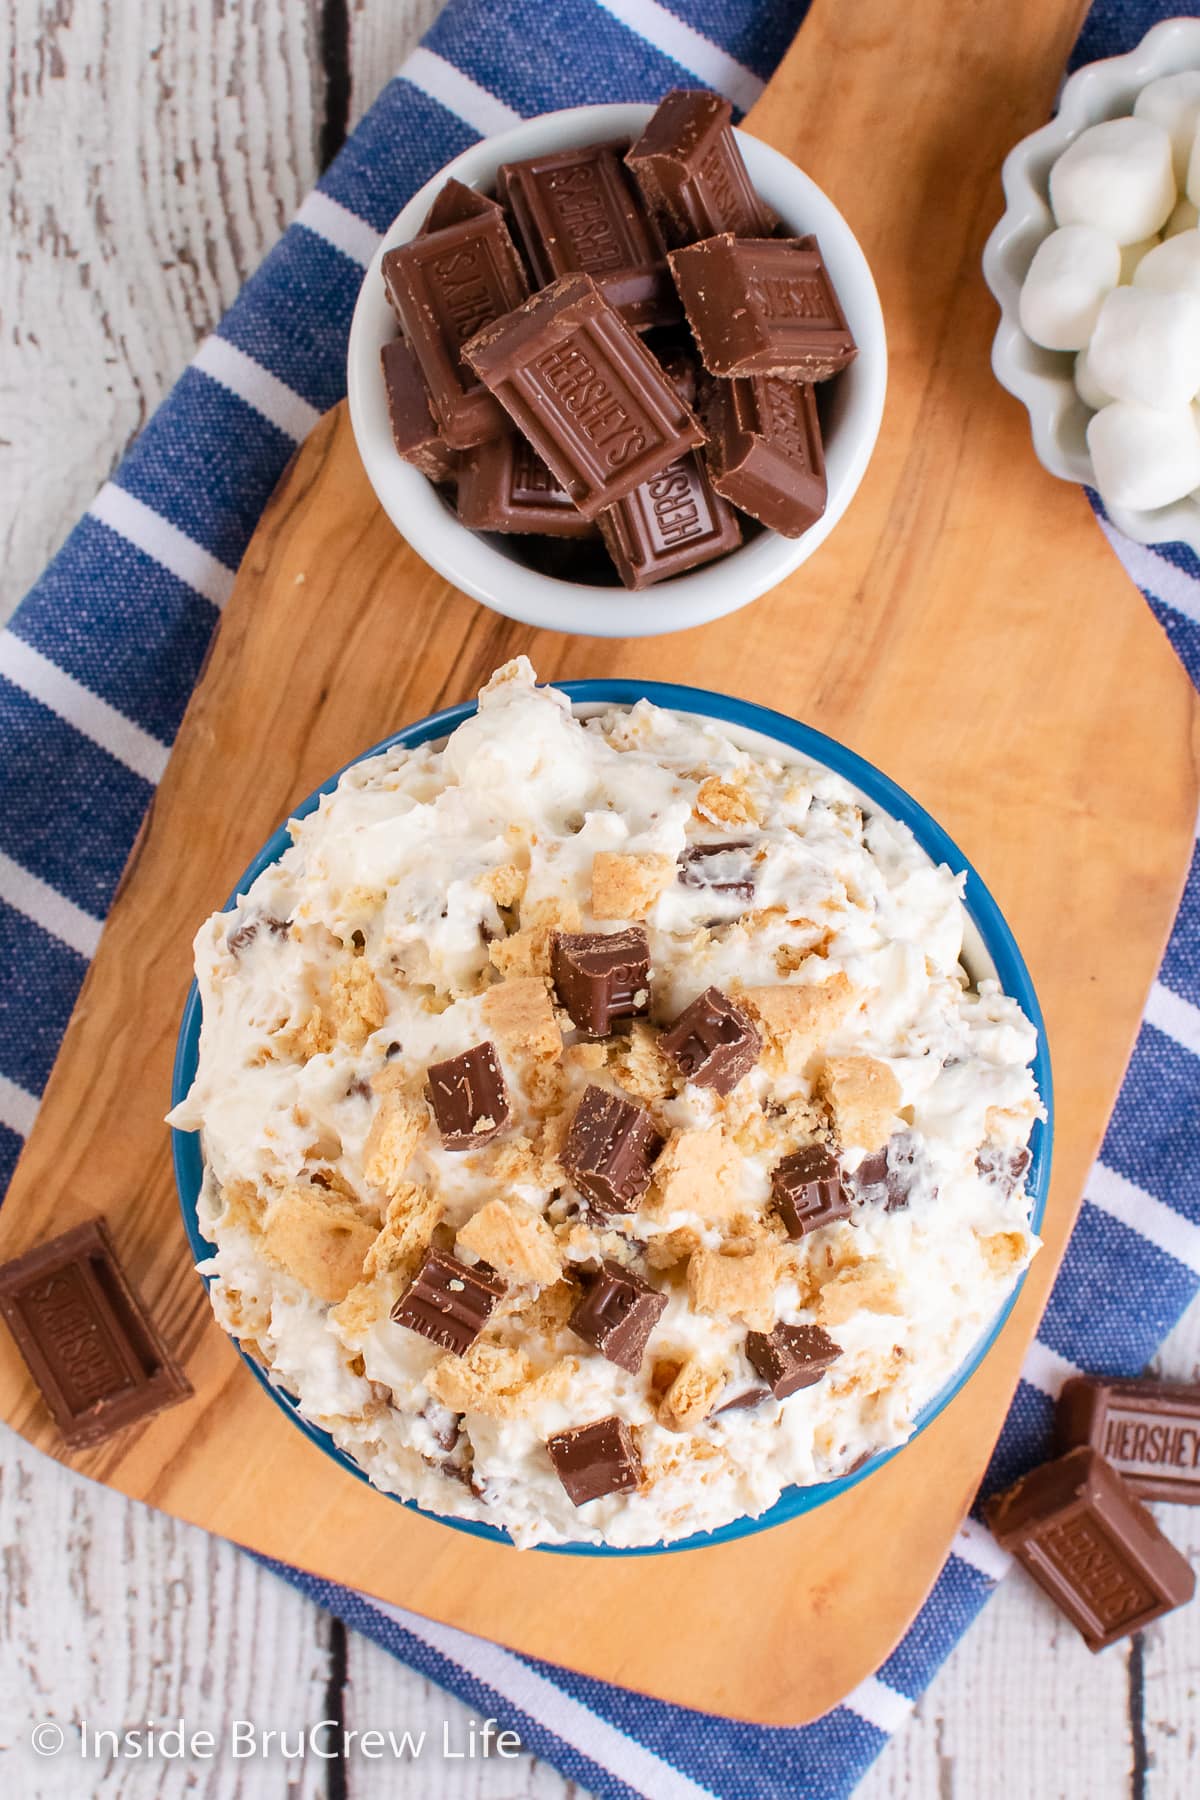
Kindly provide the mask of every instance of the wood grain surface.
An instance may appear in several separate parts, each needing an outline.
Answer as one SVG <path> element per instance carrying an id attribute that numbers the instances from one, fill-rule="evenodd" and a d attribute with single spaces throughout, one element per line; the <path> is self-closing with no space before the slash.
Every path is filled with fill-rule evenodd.
<path id="1" fill-rule="evenodd" d="M 229 234 L 268 245 L 278 228 L 279 211 L 237 166 L 246 153 L 237 118 L 251 107 L 269 141 L 264 164 L 279 178 L 278 150 L 291 141 L 298 95 L 311 93 L 317 115 L 326 84 L 311 31 L 302 39 L 283 30 L 303 8 L 257 7 L 254 26 L 276 50 L 252 86 L 221 18 L 201 6 L 165 26 L 156 5 L 45 8 L 35 0 L 17 0 L 10 103 L 17 152 L 7 175 L 13 231 L 0 271 L 5 317 L 39 324 L 13 328 L 0 380 L 6 411 L 5 444 L 5 593 L 10 604 L 102 477 L 116 452 L 238 285 L 228 259 L 204 290 L 159 278 L 140 260 L 146 238 L 164 263 L 203 264 L 214 222 L 192 181 L 212 127 L 190 104 L 184 85 L 199 78 L 223 98 L 226 129 L 214 143 L 218 166 L 233 165 Z M 1195 1614 L 1184 1613 L 1153 1629 L 1142 1654 L 1075 1665 L 1069 1641 L 1050 1650 L 1050 1615 L 1026 1585 L 1012 1581 L 990 1606 L 861 1791 L 877 1800 L 894 1792 L 981 1796 L 1011 1792 L 1174 1795 L 1186 1792 L 1187 1717 L 1194 1719 L 1200 1640 Z M 142 1652 L 171 1676 L 169 1705 L 228 1692 L 223 1669 L 178 1656 L 180 1621 L 196 1618 L 218 1646 L 285 1602 L 298 1619 L 306 1606 L 227 1548 L 79 1481 L 5 1437 L 0 1538 L 15 1549 L 4 1565 L 3 1691 L 21 1702 L 4 1720 L 3 1750 L 38 1716 L 69 1717 L 101 1697 L 131 1717 L 140 1689 L 104 1679 L 99 1635 L 89 1658 L 73 1654 L 84 1621 L 121 1612 L 126 1588 L 140 1578 L 150 1592 Z M 433 7 L 352 7 L 350 12 L 351 115 L 388 76 L 402 45 L 407 15 Z M 124 192 L 136 207 L 147 162 L 175 172 L 181 189 L 173 208 L 147 208 L 144 230 L 126 231 L 127 216 L 78 205 L 77 162 L 61 155 L 61 143 L 86 142 L 89 192 Z M 349 1684 L 364 1659 L 378 1671 L 371 1691 L 407 1720 L 420 1679 L 352 1636 Z M 149 121 L 141 85 L 125 77 L 149 45 L 164 97 Z M 1200 1358 L 1200 1321 L 1191 1321 L 1167 1358 L 1171 1373 L 1190 1374 Z M 278 1792 L 277 1772 L 246 1770 L 222 1794 Z M 66 1539 L 88 1552 L 64 1592 L 58 1578 Z M 104 1793 L 151 1793 L 139 1771 L 106 1779 Z M 243 1690 L 273 1701 L 264 1669 L 245 1663 Z M 295 196 L 312 177 L 315 144 L 299 145 Z M 470 1793 L 520 1793 L 502 1767 Z M 353 1794 L 382 1791 L 368 1767 L 349 1774 Z M 1192 1516 L 1173 1514 L 1169 1529 L 1185 1545 Z M 21 1794 L 79 1791 L 35 1784 L 27 1773 Z M 240 1586 L 222 1574 L 229 1563 L 244 1571 Z M 123 71 L 111 51 L 120 43 L 129 51 Z M 133 13 L 139 43 L 122 36 Z M 1021 1730 L 1004 1728 L 1019 1707 Z"/>

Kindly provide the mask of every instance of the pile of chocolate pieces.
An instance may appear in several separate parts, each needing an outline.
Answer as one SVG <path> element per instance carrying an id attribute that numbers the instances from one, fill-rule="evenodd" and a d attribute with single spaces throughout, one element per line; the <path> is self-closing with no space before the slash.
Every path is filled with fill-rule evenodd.
<path id="1" fill-rule="evenodd" d="M 383 257 L 384 286 L 403 333 L 381 352 L 392 428 L 398 454 L 451 496 L 462 524 L 479 531 L 521 534 L 530 565 L 563 580 L 613 583 L 613 568 L 627 588 L 643 588 L 725 556 L 760 526 L 797 538 L 824 513 L 827 483 L 815 387 L 846 367 L 857 351 L 815 237 L 787 237 L 750 183 L 724 100 L 705 91 L 668 93 L 633 148 L 610 142 L 558 151 L 500 167 L 495 200 L 452 180 L 443 187 L 417 237 Z"/>

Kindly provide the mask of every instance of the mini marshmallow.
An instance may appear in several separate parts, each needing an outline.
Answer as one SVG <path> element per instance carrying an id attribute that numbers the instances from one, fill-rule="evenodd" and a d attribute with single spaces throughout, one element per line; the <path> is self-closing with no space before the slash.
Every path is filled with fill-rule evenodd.
<path id="1" fill-rule="evenodd" d="M 1101 123 L 1084 130 L 1055 163 L 1049 177 L 1050 200 L 1057 224 L 1090 224 L 1114 237 L 1120 245 L 1132 244 L 1156 234 L 1172 211 L 1176 197 L 1170 137 L 1162 126 L 1147 120 L 1127 117 Z"/>
<path id="2" fill-rule="evenodd" d="M 1160 241 L 1158 237 L 1154 236 L 1123 247 L 1120 252 L 1120 270 L 1119 285 L 1127 285 L 1133 281 L 1140 263 L 1151 250 L 1157 247 Z"/>
<path id="3" fill-rule="evenodd" d="M 1037 248 L 1020 294 L 1019 313 L 1022 328 L 1035 343 L 1052 350 L 1078 350 L 1088 343 L 1106 296 L 1118 285 L 1121 254 L 1114 240 L 1091 226 L 1073 225 L 1054 230 Z"/>
<path id="4" fill-rule="evenodd" d="M 1144 257 L 1133 277 L 1133 286 L 1159 292 L 1188 291 L 1200 294 L 1200 231 L 1193 230 L 1176 235 L 1157 246 Z"/>
<path id="5" fill-rule="evenodd" d="M 1087 428 L 1087 443 L 1092 460 L 1095 484 L 1107 506 L 1150 511 L 1181 499 L 1200 486 L 1200 429 L 1191 406 L 1162 411 L 1116 402 L 1095 413 Z"/>
<path id="6" fill-rule="evenodd" d="M 1140 286 L 1114 289 L 1104 300 L 1088 347 L 1090 372 L 1099 386 L 1120 401 L 1165 409 L 1186 406 L 1200 390 L 1200 295 L 1188 292 L 1160 292 Z"/>
<path id="7" fill-rule="evenodd" d="M 1134 117 L 1155 123 L 1166 130 L 1171 141 L 1174 175 L 1178 187 L 1182 188 L 1186 178 L 1191 150 L 1200 121 L 1200 70 L 1187 70 L 1154 80 L 1141 90 L 1133 109 Z"/>
<path id="8" fill-rule="evenodd" d="M 1074 367 L 1074 383 L 1079 397 L 1090 410 L 1097 411 L 1112 403 L 1113 397 L 1098 385 L 1091 369 L 1086 346 L 1076 356 Z"/>
<path id="9" fill-rule="evenodd" d="M 1181 197 L 1173 209 L 1163 229 L 1163 236 L 1168 239 L 1182 232 L 1194 229 L 1200 224 L 1200 209 L 1185 197 Z"/>

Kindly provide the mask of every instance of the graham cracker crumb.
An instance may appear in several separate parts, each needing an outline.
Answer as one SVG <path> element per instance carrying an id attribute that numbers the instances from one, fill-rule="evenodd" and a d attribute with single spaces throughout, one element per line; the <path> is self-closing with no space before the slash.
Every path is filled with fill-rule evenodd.
<path id="1" fill-rule="evenodd" d="M 898 1316 L 903 1310 L 894 1276 L 882 1261 L 869 1259 L 853 1267 L 843 1269 L 821 1287 L 817 1303 L 819 1322 L 824 1325 L 841 1325 L 861 1311 Z"/>
<path id="2" fill-rule="evenodd" d="M 592 859 L 592 913 L 597 920 L 629 920 L 645 918 L 660 896 L 675 881 L 677 869 L 675 858 L 660 854 L 598 851 Z"/>
<path id="3" fill-rule="evenodd" d="M 552 1341 L 566 1327 L 580 1296 L 580 1289 L 570 1279 L 561 1279 L 541 1289 L 535 1297 L 517 1308 L 516 1317 L 524 1331 L 531 1336 L 541 1335 Z"/>
<path id="4" fill-rule="evenodd" d="M 428 1124 L 429 1112 L 425 1101 L 414 1095 L 394 1089 L 384 1094 L 365 1140 L 363 1154 L 364 1175 L 370 1184 L 392 1195 L 404 1185 L 408 1164 Z"/>
<path id="5" fill-rule="evenodd" d="M 581 929 L 582 917 L 577 904 L 564 898 L 554 897 L 539 900 L 521 907 L 521 930 L 489 944 L 489 957 L 503 976 L 549 976 L 550 968 L 551 940 L 555 931 L 576 932 Z"/>
<path id="6" fill-rule="evenodd" d="M 678 1266 L 694 1254 L 702 1245 L 701 1235 L 693 1227 L 680 1227 L 668 1232 L 648 1238 L 644 1245 L 645 1260 L 654 1270 L 665 1271 Z"/>
<path id="7" fill-rule="evenodd" d="M 1028 1252 L 1027 1240 L 1020 1232 L 1001 1232 L 987 1236 L 978 1236 L 979 1247 L 989 1271 L 994 1275 L 1003 1276 L 1009 1274 L 1024 1262 Z"/>
<path id="8" fill-rule="evenodd" d="M 281 1049 L 289 1056 L 305 1064 L 314 1057 L 331 1051 L 336 1035 L 332 1022 L 326 1017 L 319 1003 L 314 1002 L 305 1014 L 293 1025 L 273 1034 Z"/>
<path id="9" fill-rule="evenodd" d="M 844 972 L 839 970 L 820 984 L 787 984 L 753 987 L 743 991 L 738 999 L 761 1024 L 771 1049 L 779 1058 L 785 1072 L 799 1072 L 825 1039 L 853 1009 L 861 997 Z"/>
<path id="10" fill-rule="evenodd" d="M 224 1209 L 223 1224 L 238 1225 L 256 1232 L 260 1226 L 264 1205 L 263 1199 L 254 1183 L 241 1178 L 234 1178 L 221 1186 L 221 1197 Z"/>
<path id="11" fill-rule="evenodd" d="M 476 877 L 476 884 L 494 900 L 498 906 L 508 908 L 517 905 L 524 895 L 529 873 L 511 862 L 492 867 Z"/>
<path id="12" fill-rule="evenodd" d="M 700 1130 L 673 1130 L 655 1165 L 652 1203 L 644 1209 L 652 1216 L 679 1210 L 693 1211 L 706 1220 L 730 1219 L 740 1203 L 739 1181 L 740 1161 L 736 1148 L 719 1124 Z"/>
<path id="13" fill-rule="evenodd" d="M 701 783 L 694 801 L 694 812 L 708 822 L 720 825 L 746 825 L 759 823 L 759 815 L 752 797 L 745 788 L 715 776 L 709 776 Z"/>
<path id="14" fill-rule="evenodd" d="M 896 1077 L 887 1065 L 869 1056 L 829 1057 L 819 1077 L 819 1088 L 831 1109 L 838 1136 L 843 1145 L 875 1150 L 883 1147 L 892 1133 L 896 1111 L 901 1099 L 901 1091 Z"/>
<path id="15" fill-rule="evenodd" d="M 771 1331 L 775 1316 L 774 1296 L 778 1270 L 778 1251 L 773 1241 L 762 1239 L 754 1241 L 743 1240 L 725 1245 L 719 1250 L 698 1249 L 690 1259 L 687 1272 L 688 1293 L 694 1310 L 740 1320 L 753 1330 Z"/>
<path id="16" fill-rule="evenodd" d="M 429 1189 L 407 1181 L 397 1191 L 390 1201 L 382 1226 L 368 1250 L 363 1266 L 364 1277 L 373 1278 L 384 1273 L 411 1273 L 431 1242 L 444 1209 L 442 1201 Z"/>
<path id="17" fill-rule="evenodd" d="M 659 1032 L 644 1020 L 634 1020 L 628 1039 L 618 1045 L 614 1058 L 614 1072 L 621 1086 L 634 1098 L 647 1104 L 667 1098 L 675 1091 L 675 1072 L 659 1049 Z"/>
<path id="18" fill-rule="evenodd" d="M 527 1055 L 536 1060 L 554 1059 L 562 1053 L 562 1034 L 556 1021 L 547 984 L 541 976 L 525 976 L 506 979 L 490 988 L 483 997 L 482 1016 L 509 1053 Z"/>
<path id="19" fill-rule="evenodd" d="M 561 1262 L 553 1231 L 543 1218 L 524 1202 L 516 1199 L 495 1198 L 489 1201 L 458 1230 L 457 1245 L 473 1253 L 502 1273 L 545 1286 L 554 1283 L 561 1273 Z"/>
<path id="20" fill-rule="evenodd" d="M 274 1204 L 261 1236 L 265 1255 L 317 1297 L 332 1304 L 342 1300 L 359 1279 L 376 1231 L 355 1206 L 343 1198 L 308 1185 L 291 1184 Z"/>
<path id="21" fill-rule="evenodd" d="M 386 1001 L 377 979 L 364 957 L 355 956 L 334 967 L 330 984 L 330 1010 L 338 1038 L 352 1049 L 361 1049 L 369 1036 L 383 1024 L 387 1015 Z"/>
<path id="22" fill-rule="evenodd" d="M 565 1360 L 538 1374 L 526 1353 L 479 1338 L 463 1356 L 447 1356 L 437 1363 L 427 1376 L 426 1385 L 433 1396 L 456 1413 L 474 1412 L 500 1420 L 520 1418 L 546 1399 L 560 1397 L 568 1388 L 571 1366 Z"/>
<path id="23" fill-rule="evenodd" d="M 694 1355 L 684 1362 L 666 1389 L 659 1404 L 657 1414 L 659 1423 L 668 1429 L 681 1432 L 691 1431 L 710 1415 L 725 1386 L 725 1374 L 704 1366 Z"/>

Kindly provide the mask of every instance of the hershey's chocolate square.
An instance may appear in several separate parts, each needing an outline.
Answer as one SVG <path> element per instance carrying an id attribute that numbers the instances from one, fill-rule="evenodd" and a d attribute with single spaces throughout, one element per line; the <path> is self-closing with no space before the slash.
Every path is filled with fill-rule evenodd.
<path id="1" fill-rule="evenodd" d="M 649 1004 L 650 955 L 648 937 L 644 926 L 631 926 L 612 933 L 555 933 L 552 941 L 551 968 L 556 996 L 578 1029 L 590 1037 L 608 1036 L 617 1022 L 645 1013 Z"/>
<path id="2" fill-rule="evenodd" d="M 662 1147 L 662 1140 L 649 1114 L 628 1099 L 592 1083 L 586 1089 L 577 1110 L 560 1159 L 578 1190 L 602 1213 L 634 1211 L 650 1183 L 652 1166 Z"/>
<path id="3" fill-rule="evenodd" d="M 487 1142 L 507 1124 L 510 1116 L 510 1105 L 503 1073 L 493 1044 L 485 1041 L 459 1055 L 430 1066 L 427 1073 L 429 1096 L 444 1149 L 457 1151 L 473 1149 Z"/>
<path id="4" fill-rule="evenodd" d="M 667 1304 L 667 1296 L 616 1261 L 606 1259 L 575 1307 L 569 1321 L 570 1328 L 608 1360 L 634 1374 L 639 1372 L 650 1335 Z"/>
<path id="5" fill-rule="evenodd" d="M 680 884 L 689 888 L 730 895 L 748 903 L 753 900 L 756 889 L 753 866 L 745 855 L 752 847 L 750 839 L 732 839 L 727 841 L 689 845 L 678 858 Z"/>
<path id="6" fill-rule="evenodd" d="M 772 1208 L 782 1221 L 789 1238 L 796 1240 L 826 1224 L 851 1216 L 851 1199 L 845 1188 L 837 1158 L 822 1144 L 809 1145 L 782 1159 L 772 1172 Z"/>
<path id="7" fill-rule="evenodd" d="M 757 1374 L 767 1383 L 776 1399 L 781 1400 L 802 1389 L 817 1384 L 842 1354 L 841 1349 L 820 1326 L 812 1325 L 791 1325 L 777 1323 L 769 1334 L 750 1331 L 746 1339 L 746 1354 Z"/>
<path id="8" fill-rule="evenodd" d="M 710 987 L 686 1008 L 658 1040 L 661 1051 L 680 1071 L 687 1081 L 726 1096 L 750 1070 L 761 1052 L 761 1038 L 748 1016 L 716 987 Z"/>
<path id="9" fill-rule="evenodd" d="M 558 1433 L 548 1440 L 547 1447 L 557 1474 L 572 1503 L 577 1506 L 612 1493 L 633 1491 L 641 1479 L 641 1464 L 628 1424 L 615 1415 Z"/>
<path id="10" fill-rule="evenodd" d="M 465 1353 L 487 1321 L 495 1305 L 506 1291 L 505 1284 L 478 1265 L 467 1265 L 444 1251 L 430 1248 L 421 1267 L 392 1309 L 391 1319 L 459 1356 Z"/>

